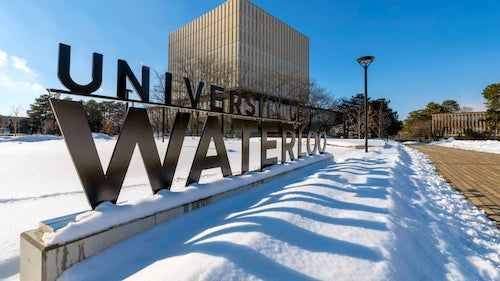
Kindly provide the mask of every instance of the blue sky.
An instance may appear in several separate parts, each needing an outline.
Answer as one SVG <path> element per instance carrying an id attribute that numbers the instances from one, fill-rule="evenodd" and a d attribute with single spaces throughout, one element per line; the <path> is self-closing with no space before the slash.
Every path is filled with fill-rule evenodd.
<path id="1" fill-rule="evenodd" d="M 457 100 L 461 106 L 468 106 L 476 110 L 484 110 L 481 92 L 490 83 L 500 83 L 500 1 L 493 0 L 475 1 L 412 1 L 382 0 L 378 1 L 334 0 L 305 1 L 301 0 L 252 0 L 255 4 L 309 37 L 310 41 L 310 76 L 335 98 L 350 97 L 363 91 L 363 70 L 355 61 L 359 56 L 372 55 L 377 57 L 369 69 L 369 97 L 389 99 L 391 107 L 398 112 L 400 119 L 405 119 L 410 111 L 424 108 L 428 102 L 434 101 L 439 103 L 447 99 Z M 45 93 L 45 88 L 63 88 L 57 78 L 58 43 L 72 45 L 72 77 L 83 85 L 90 80 L 91 53 L 95 51 L 104 55 L 104 76 L 100 94 L 114 96 L 116 89 L 116 59 L 126 59 L 134 72 L 139 73 L 142 64 L 163 72 L 168 68 L 168 34 L 224 2 L 224 0 L 193 0 L 103 1 L 97 0 L 75 1 L 56 0 L 16 1 L 0 0 L 0 115 L 10 115 L 14 106 L 27 110 L 36 97 Z"/>

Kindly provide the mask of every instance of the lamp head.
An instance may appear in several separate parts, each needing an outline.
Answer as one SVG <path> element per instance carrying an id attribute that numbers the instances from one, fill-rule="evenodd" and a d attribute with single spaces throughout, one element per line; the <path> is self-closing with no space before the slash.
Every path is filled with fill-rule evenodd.
<path id="1" fill-rule="evenodd" d="M 364 67 L 367 67 L 374 61 L 375 57 L 373 56 L 364 56 L 357 59 L 357 62 Z"/>

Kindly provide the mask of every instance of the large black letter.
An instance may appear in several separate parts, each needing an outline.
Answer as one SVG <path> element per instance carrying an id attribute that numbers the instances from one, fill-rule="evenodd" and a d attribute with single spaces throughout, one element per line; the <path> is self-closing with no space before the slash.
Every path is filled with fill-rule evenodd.
<path id="1" fill-rule="evenodd" d="M 299 126 L 298 131 L 298 158 L 309 155 L 305 152 L 302 152 L 302 141 L 304 129 L 308 126 L 306 125 L 302 125 L 304 126 Z"/>
<path id="2" fill-rule="evenodd" d="M 122 60 L 118 60 L 117 91 L 117 97 L 121 99 L 127 99 L 126 86 L 126 79 L 128 78 L 134 88 L 136 92 L 140 97 L 142 101 L 149 102 L 149 93 L 150 69 L 146 66 L 142 66 L 142 86 L 138 81 L 126 61 Z"/>
<path id="3" fill-rule="evenodd" d="M 230 90 L 230 101 L 229 112 L 232 114 L 236 114 L 241 115 L 241 107 L 242 97 L 240 93 L 238 91 L 234 90 Z M 236 97 L 236 103 L 234 99 L 234 98 Z"/>
<path id="4" fill-rule="evenodd" d="M 204 130 L 197 148 L 194 160 L 191 167 L 187 182 L 187 185 L 199 181 L 202 171 L 206 169 L 220 167 L 224 177 L 231 175 L 231 171 L 229 161 L 224 143 L 223 137 L 218 119 L 214 116 L 208 116 L 206 120 Z M 212 138 L 213 138 L 217 154 L 213 156 L 207 156 L 208 149 Z"/>
<path id="5" fill-rule="evenodd" d="M 168 72 L 166 72 L 165 75 L 165 80 L 164 99 L 164 103 L 167 105 L 171 105 L 172 103 L 172 74 Z"/>
<path id="6" fill-rule="evenodd" d="M 233 119 L 233 127 L 234 131 L 242 131 L 242 152 L 241 172 L 242 174 L 249 170 L 249 140 L 252 132 L 258 131 L 258 122 L 256 121 L 237 119 Z"/>
<path id="7" fill-rule="evenodd" d="M 291 161 L 292 161 L 296 158 L 294 158 L 293 147 L 295 144 L 295 134 L 293 126 L 289 124 L 283 124 L 282 127 L 282 156 L 281 163 L 285 163 L 286 161 L 286 153 L 288 152 Z M 287 142 L 288 134 L 290 134 L 291 138 L 291 142 Z"/>
<path id="8" fill-rule="evenodd" d="M 170 189 L 171 182 L 175 171 L 175 165 L 180 153 L 189 118 L 189 113 L 178 114 L 175 121 L 171 139 L 168 146 L 163 167 L 161 165 L 149 120 L 145 109 L 137 108 L 130 108 L 110 161 L 106 174 L 104 174 L 90 129 L 86 119 L 82 103 L 78 102 L 51 99 L 51 104 L 57 119 L 60 128 L 82 184 L 89 203 L 94 210 L 101 202 L 108 201 L 116 203 L 136 144 L 138 145 L 152 189 L 155 193 L 161 189 Z"/>
<path id="9" fill-rule="evenodd" d="M 216 112 L 224 112 L 224 98 L 216 94 L 221 93 L 225 92 L 224 91 L 224 88 L 215 85 L 211 85 L 210 89 L 211 95 L 211 111 Z"/>
<path id="10" fill-rule="evenodd" d="M 199 82 L 198 87 L 196 91 L 196 95 L 194 98 L 193 93 L 191 83 L 189 78 L 185 77 L 184 78 L 185 83 L 188 93 L 191 103 L 191 107 L 195 109 L 196 109 L 204 86 L 204 84 L 203 82 Z"/>
<path id="11" fill-rule="evenodd" d="M 270 149 L 275 149 L 277 146 L 276 140 L 268 140 L 268 133 L 271 132 L 277 132 L 278 130 L 277 123 L 266 122 L 262 122 L 261 127 L 261 169 L 274 164 L 277 164 L 277 157 L 267 158 L 267 150 Z"/>
<path id="12" fill-rule="evenodd" d="M 319 144 L 319 140 L 318 133 L 312 131 L 312 128 L 310 128 L 308 133 L 306 143 L 306 147 L 308 155 L 312 155 L 315 154 L 318 149 Z M 311 137 L 314 133 L 314 147 L 311 151 Z"/>
<path id="13" fill-rule="evenodd" d="M 247 109 L 245 110 L 246 114 L 246 115 L 251 116 L 255 116 L 256 111 L 255 104 L 255 98 L 254 96 L 250 94 L 246 94 L 245 98 L 246 102 L 246 103 L 250 109 L 251 110 Z"/>
<path id="14" fill-rule="evenodd" d="M 60 43 L 59 46 L 59 54 L 58 73 L 58 77 L 61 83 L 71 91 L 74 92 L 86 94 L 90 94 L 98 90 L 101 85 L 102 81 L 102 74 L 103 58 L 102 54 L 93 53 L 92 57 L 92 81 L 86 85 L 82 85 L 78 84 L 71 78 L 70 73 L 70 58 L 71 46 Z"/>

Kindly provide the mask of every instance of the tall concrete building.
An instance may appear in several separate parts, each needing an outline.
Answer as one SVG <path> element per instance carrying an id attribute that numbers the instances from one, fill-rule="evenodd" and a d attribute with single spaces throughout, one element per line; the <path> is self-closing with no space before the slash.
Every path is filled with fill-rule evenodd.
<path id="1" fill-rule="evenodd" d="M 292 100 L 301 92 L 307 92 L 309 81 L 309 38 L 255 5 L 246 0 L 228 0 L 223 4 L 182 27 L 169 35 L 169 47 L 168 62 L 169 72 L 173 74 L 175 82 L 182 84 L 183 77 L 189 77 L 194 84 L 201 81 L 223 87 L 227 89 L 234 89 Z"/>

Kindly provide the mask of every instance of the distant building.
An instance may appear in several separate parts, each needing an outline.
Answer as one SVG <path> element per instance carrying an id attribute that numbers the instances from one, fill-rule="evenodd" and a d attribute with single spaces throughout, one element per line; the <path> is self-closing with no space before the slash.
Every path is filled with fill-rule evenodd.
<path id="1" fill-rule="evenodd" d="M 435 136 L 444 138 L 453 137 L 463 137 L 469 133 L 484 134 L 487 129 L 485 119 L 485 112 L 465 112 L 461 113 L 454 113 L 432 114 L 432 130 Z"/>
<path id="2" fill-rule="evenodd" d="M 11 131 L 10 128 L 2 127 L 0 129 L 0 135 L 11 135 Z"/>
<path id="3" fill-rule="evenodd" d="M 174 80 L 173 93 L 175 98 L 176 86 L 179 92 L 185 92 L 183 76 L 192 79 L 193 89 L 199 81 L 224 87 L 226 91 L 234 89 L 242 92 L 251 93 L 258 97 L 262 95 L 274 101 L 273 113 L 280 117 L 290 114 L 290 109 L 287 105 L 292 100 L 296 100 L 308 94 L 309 76 L 309 38 L 255 5 L 246 0 L 228 0 L 223 4 L 173 32 L 169 35 L 168 66 L 168 71 L 173 74 Z M 263 108 L 267 113 L 271 110 Z"/>

